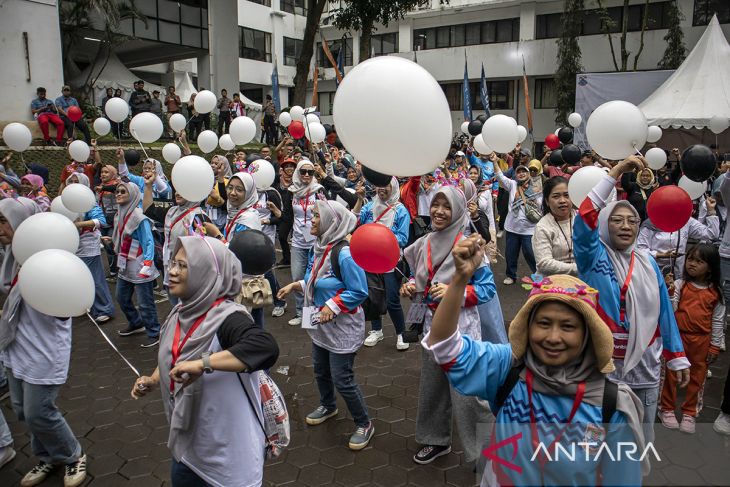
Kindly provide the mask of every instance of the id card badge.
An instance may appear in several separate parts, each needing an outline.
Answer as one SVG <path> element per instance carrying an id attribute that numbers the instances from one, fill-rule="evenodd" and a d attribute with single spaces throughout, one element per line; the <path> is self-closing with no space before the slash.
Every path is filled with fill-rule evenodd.
<path id="1" fill-rule="evenodd" d="M 320 312 L 318 306 L 307 306 L 303 307 L 302 314 L 302 329 L 317 329 L 320 322 Z"/>
<path id="2" fill-rule="evenodd" d="M 406 319 L 406 323 L 411 324 L 420 324 L 424 322 L 426 313 L 428 307 L 425 303 L 418 301 L 420 302 L 413 302 L 409 308 Z"/>

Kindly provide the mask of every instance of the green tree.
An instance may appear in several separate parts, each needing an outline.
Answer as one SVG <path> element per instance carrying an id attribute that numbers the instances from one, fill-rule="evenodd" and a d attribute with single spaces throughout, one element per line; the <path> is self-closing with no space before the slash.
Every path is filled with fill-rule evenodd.
<path id="1" fill-rule="evenodd" d="M 684 43 L 684 35 L 680 25 L 683 15 L 678 6 L 676 0 L 670 3 L 667 13 L 669 23 L 668 32 L 663 38 L 667 46 L 664 52 L 663 56 L 658 65 L 660 69 L 676 69 L 681 65 L 685 58 L 687 53 Z"/>
<path id="2" fill-rule="evenodd" d="M 631 54 L 627 47 L 628 24 L 629 18 L 629 0 L 624 0 L 622 10 L 622 15 L 620 23 L 620 58 L 621 64 L 619 65 L 613 43 L 613 36 L 617 23 L 609 14 L 607 9 L 603 4 L 602 0 L 597 0 L 598 8 L 598 12 L 601 18 L 601 30 L 606 35 L 608 40 L 613 63 L 616 71 L 627 71 Z M 633 71 L 637 70 L 639 59 L 644 49 L 644 38 L 648 23 L 649 0 L 645 0 L 642 11 L 642 25 L 640 33 L 640 42 L 639 47 L 633 59 Z"/>
<path id="3" fill-rule="evenodd" d="M 301 51 L 296 63 L 296 71 L 294 79 L 294 88 L 293 99 L 288 101 L 290 106 L 296 105 L 305 106 L 306 100 L 306 93 L 311 62 L 314 52 L 315 37 L 318 30 L 321 17 L 327 0 L 307 0 L 307 11 L 305 28 Z"/>
<path id="4" fill-rule="evenodd" d="M 558 43 L 557 67 L 555 81 L 555 87 L 557 95 L 557 106 L 555 112 L 555 122 L 559 125 L 566 125 L 567 117 L 573 110 L 575 102 L 575 91 L 576 75 L 582 71 L 581 52 L 578 40 L 582 27 L 584 12 L 584 0 L 565 0 L 563 12 L 561 17 L 562 31 Z"/>

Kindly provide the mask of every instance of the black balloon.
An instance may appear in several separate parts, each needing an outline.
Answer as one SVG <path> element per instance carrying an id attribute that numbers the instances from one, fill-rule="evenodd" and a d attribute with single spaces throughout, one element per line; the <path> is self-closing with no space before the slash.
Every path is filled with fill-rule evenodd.
<path id="1" fill-rule="evenodd" d="M 246 165 L 248 165 L 257 160 L 263 159 L 262 155 L 258 153 L 251 153 L 245 158 Z"/>
<path id="2" fill-rule="evenodd" d="M 127 166 L 133 166 L 137 165 L 140 161 L 140 156 L 139 152 L 133 149 L 129 149 L 124 151 L 124 159 Z"/>
<path id="3" fill-rule="evenodd" d="M 564 144 L 572 144 L 574 135 L 573 133 L 573 129 L 568 127 L 562 127 L 558 132 L 558 137 L 560 141 Z"/>
<path id="4" fill-rule="evenodd" d="M 582 152 L 580 148 L 573 144 L 566 144 L 561 150 L 562 160 L 566 163 L 570 165 L 575 165 L 579 163 L 582 155 Z"/>
<path id="5" fill-rule="evenodd" d="M 270 240 L 263 232 L 257 230 L 249 229 L 248 230 L 237 232 L 229 243 L 229 249 L 241 262 L 243 274 L 260 275 L 269 271 L 274 265 L 276 256 L 274 247 Z"/>
<path id="6" fill-rule="evenodd" d="M 470 135 L 475 136 L 479 135 L 482 131 L 482 124 L 483 123 L 478 120 L 474 120 L 469 123 L 468 127 L 468 131 Z"/>
<path id="7" fill-rule="evenodd" d="M 552 151 L 550 155 L 548 160 L 548 164 L 552 166 L 562 166 L 564 163 L 562 156 L 562 151 L 561 149 L 557 149 Z"/>
<path id="8" fill-rule="evenodd" d="M 379 187 L 384 187 L 389 185 L 391 181 L 392 177 L 388 175 L 380 173 L 369 168 L 362 164 L 362 173 L 365 179 L 369 182 L 374 186 Z"/>
<path id="9" fill-rule="evenodd" d="M 703 182 L 710 178 L 715 171 L 717 163 L 714 155 L 709 147 L 700 144 L 696 144 L 689 147 L 684 151 L 681 157 L 681 169 L 684 175 L 696 182 Z"/>
<path id="10" fill-rule="evenodd" d="M 477 120 L 483 124 L 487 119 L 487 118 L 486 114 L 481 114 L 475 119 Z"/>

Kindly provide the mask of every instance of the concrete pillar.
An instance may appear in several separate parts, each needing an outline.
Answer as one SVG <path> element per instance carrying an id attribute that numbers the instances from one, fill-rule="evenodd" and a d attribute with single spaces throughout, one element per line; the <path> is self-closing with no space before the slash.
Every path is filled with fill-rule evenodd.
<path id="1" fill-rule="evenodd" d="M 239 52 L 238 1 L 217 1 L 208 3 L 209 7 L 208 13 L 209 31 L 209 50 L 207 55 L 198 58 L 198 68 L 199 84 L 219 95 L 221 89 L 226 88 L 230 96 L 239 90 L 239 83 L 238 62 Z"/>
<path id="2" fill-rule="evenodd" d="M 520 6 L 520 41 L 535 40 L 536 7 L 536 3 L 522 3 Z"/>
<path id="3" fill-rule="evenodd" d="M 398 23 L 398 51 L 401 53 L 411 52 L 413 48 L 412 32 L 413 30 L 413 23 L 412 19 L 405 19 Z"/>

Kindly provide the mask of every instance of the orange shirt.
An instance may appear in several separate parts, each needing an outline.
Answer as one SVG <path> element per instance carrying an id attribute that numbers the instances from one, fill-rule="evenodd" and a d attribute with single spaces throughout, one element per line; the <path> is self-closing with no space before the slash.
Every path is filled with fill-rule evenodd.
<path id="1" fill-rule="evenodd" d="M 689 282 L 685 282 L 681 289 L 681 294 L 675 315 L 680 333 L 685 334 L 711 335 L 712 331 L 713 312 L 720 300 L 719 292 L 713 287 L 701 288 L 696 286 Z"/>

